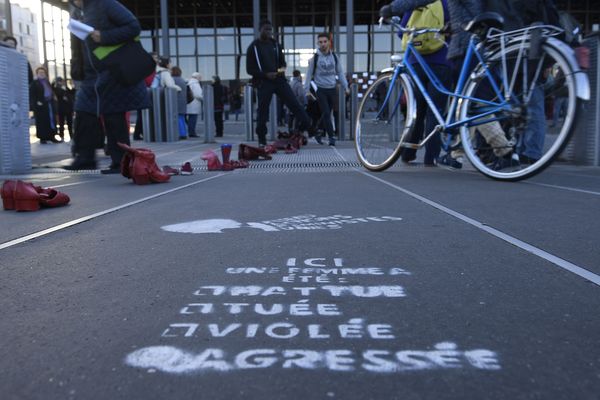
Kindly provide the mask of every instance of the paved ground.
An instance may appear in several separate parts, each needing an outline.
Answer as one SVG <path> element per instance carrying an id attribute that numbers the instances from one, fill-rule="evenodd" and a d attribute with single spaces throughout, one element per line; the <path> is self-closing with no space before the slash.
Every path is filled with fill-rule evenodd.
<path id="1" fill-rule="evenodd" d="M 194 140 L 166 144 L 143 144 L 156 152 L 159 165 L 179 166 L 189 160 L 197 168 L 194 176 L 177 176 L 167 183 L 137 187 L 121 176 L 65 172 L 56 168 L 68 161 L 68 145 L 32 145 L 35 167 L 31 175 L 16 177 L 68 192 L 73 202 L 67 207 L 30 213 L 0 212 L 0 309 L 0 391 L 2 399 L 307 399 L 600 399 L 600 246 L 600 169 L 556 164 L 535 179 L 519 183 L 498 183 L 469 170 L 456 172 L 435 168 L 397 166 L 383 173 L 371 174 L 357 166 L 351 143 L 342 141 L 335 149 L 311 144 L 294 155 L 277 154 L 272 161 L 255 162 L 250 169 L 224 173 L 205 171 L 201 151 L 219 146 Z M 236 146 L 242 136 L 225 137 Z"/>

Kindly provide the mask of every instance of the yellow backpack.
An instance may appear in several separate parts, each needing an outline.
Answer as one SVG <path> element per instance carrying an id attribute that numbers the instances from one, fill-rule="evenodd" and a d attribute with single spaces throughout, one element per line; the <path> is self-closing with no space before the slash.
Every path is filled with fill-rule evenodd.
<path id="1" fill-rule="evenodd" d="M 442 29 L 444 26 L 444 10 L 441 0 L 438 0 L 426 6 L 414 9 L 406 25 L 409 28 L 435 28 Z M 424 55 L 431 54 L 441 49 L 444 45 L 443 37 L 432 32 L 429 32 L 415 37 L 412 43 L 414 47 L 419 53 Z M 410 35 L 406 33 L 402 37 L 402 49 L 405 50 Z"/>

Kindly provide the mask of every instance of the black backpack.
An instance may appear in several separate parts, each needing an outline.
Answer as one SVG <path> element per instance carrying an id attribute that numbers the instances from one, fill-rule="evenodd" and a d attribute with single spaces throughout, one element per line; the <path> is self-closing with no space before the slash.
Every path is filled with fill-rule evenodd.
<path id="1" fill-rule="evenodd" d="M 186 98 L 187 104 L 189 104 L 193 102 L 195 98 L 192 91 L 190 86 L 188 85 L 186 85 Z"/>

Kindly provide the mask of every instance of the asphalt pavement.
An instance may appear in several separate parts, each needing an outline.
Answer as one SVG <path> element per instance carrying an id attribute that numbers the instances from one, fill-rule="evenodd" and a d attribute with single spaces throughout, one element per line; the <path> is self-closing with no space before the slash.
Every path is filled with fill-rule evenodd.
<path id="1" fill-rule="evenodd" d="M 226 172 L 208 172 L 201 152 L 227 142 L 234 144 L 234 159 L 242 135 L 226 136 L 214 144 L 195 139 L 173 143 L 133 143 L 156 151 L 158 165 L 178 167 L 188 160 L 195 168 L 192 176 L 173 176 L 169 183 L 138 186 L 119 175 L 104 176 L 97 171 L 69 172 L 59 168 L 69 162 L 69 145 L 32 145 L 34 168 L 29 175 L 0 177 L 25 180 L 66 192 L 72 198 L 69 206 L 29 213 L 0 212 L 0 394 L 5 399 L 600 399 L 600 169 L 556 163 L 534 179 L 516 183 L 495 182 L 473 171 L 398 165 L 382 173 L 369 173 L 358 165 L 351 142 L 341 140 L 335 148 L 311 143 L 295 154 L 276 153 L 271 161 L 251 161 L 250 168 Z M 110 163 L 99 151 L 101 166 Z"/>

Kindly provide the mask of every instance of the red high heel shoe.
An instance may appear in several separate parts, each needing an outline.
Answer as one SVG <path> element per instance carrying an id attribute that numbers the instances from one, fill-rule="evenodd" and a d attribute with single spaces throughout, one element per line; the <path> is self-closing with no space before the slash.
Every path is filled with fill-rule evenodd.
<path id="1" fill-rule="evenodd" d="M 18 180 L 15 184 L 14 193 L 14 209 L 17 211 L 36 211 L 40 209 L 40 196 L 33 185 L 29 183 Z"/>
<path id="2" fill-rule="evenodd" d="M 1 196 L 4 210 L 15 210 L 14 199 L 14 193 L 16 182 L 12 180 L 6 180 L 3 184 L 1 190 Z"/>
<path id="3" fill-rule="evenodd" d="M 44 188 L 37 186 L 34 187 L 40 196 L 39 201 L 41 206 L 46 207 L 58 207 L 66 205 L 70 202 L 70 198 L 67 194 L 60 192 L 52 188 Z"/>

